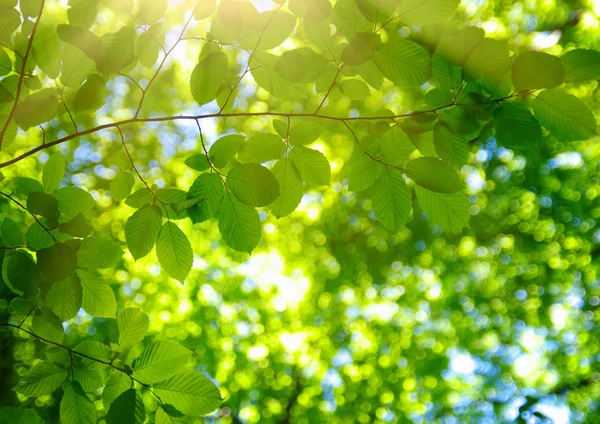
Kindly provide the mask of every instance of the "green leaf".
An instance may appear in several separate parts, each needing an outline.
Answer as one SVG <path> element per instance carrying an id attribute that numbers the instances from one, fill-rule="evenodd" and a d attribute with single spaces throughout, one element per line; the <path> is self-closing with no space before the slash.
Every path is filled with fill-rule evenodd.
<path id="1" fill-rule="evenodd" d="M 220 176 L 211 172 L 211 173 L 200 175 L 191 186 L 187 197 L 190 199 L 199 199 L 200 201 L 186 210 L 193 223 L 198 223 L 206 221 L 215 215 L 219 209 L 225 192 L 223 186 Z"/>
<path id="2" fill-rule="evenodd" d="M 283 53 L 276 64 L 275 69 L 281 76 L 293 83 L 308 83 L 316 81 L 319 75 L 323 72 L 328 61 L 326 58 L 315 52 L 310 48 L 304 47 L 292 50 L 288 50 Z"/>
<path id="3" fill-rule="evenodd" d="M 191 245 L 187 237 L 174 222 L 166 222 L 162 227 L 159 234 L 156 247 L 156 251 L 159 262 L 161 266 L 167 273 L 171 277 L 183 283 L 192 268 L 193 258 L 193 253 Z"/>
<path id="4" fill-rule="evenodd" d="M 210 168 L 210 164 L 206 155 L 204 154 L 195 154 L 185 159 L 184 163 L 190 168 L 200 172 L 204 171 Z"/>
<path id="5" fill-rule="evenodd" d="M 194 10 L 194 17 L 196 20 L 200 20 L 204 19 L 208 17 L 214 13 L 216 8 L 216 0 L 203 0 L 202 2 L 198 2 Z"/>
<path id="6" fill-rule="evenodd" d="M 327 18 L 330 14 L 332 10 L 331 3 L 327 0 L 290 0 L 288 6 L 289 8 L 296 16 L 304 18 L 308 21 L 321 21 Z"/>
<path id="7" fill-rule="evenodd" d="M 60 106 L 56 89 L 50 88 L 45 88 L 30 95 L 18 104 L 14 114 L 14 120 L 23 130 L 27 130 L 32 127 L 45 123 L 51 120 L 57 115 Z"/>
<path id="8" fill-rule="evenodd" d="M 363 15 L 357 6 L 355 0 L 337 0 L 333 12 L 333 22 L 343 35 L 350 39 L 357 33 L 363 32 L 372 32 L 373 26 Z"/>
<path id="9" fill-rule="evenodd" d="M 136 45 L 136 53 L 140 62 L 147 68 L 151 68 L 156 62 L 158 58 L 159 54 L 159 46 L 156 40 L 149 35 L 145 33 L 139 35 Z"/>
<path id="10" fill-rule="evenodd" d="M 423 84 L 429 79 L 431 72 L 431 63 L 429 55 L 425 49 L 416 43 L 400 38 L 394 38 L 381 46 L 374 54 L 373 60 L 383 75 L 399 87 L 417 87 Z"/>
<path id="11" fill-rule="evenodd" d="M 596 123 L 595 118 L 592 112 L 585 103 L 573 95 L 557 90 L 545 90 L 538 94 L 532 104 L 532 108 L 535 116 L 542 125 L 553 135 L 559 140 L 564 141 L 569 141 L 586 140 L 596 135 Z"/>
<path id="12" fill-rule="evenodd" d="M 76 262 L 76 252 L 71 246 L 61 243 L 56 243 L 51 247 L 37 251 L 37 262 L 40 272 L 40 280 L 48 283 L 52 283 L 64 280 L 75 272 Z"/>
<path id="13" fill-rule="evenodd" d="M 2 263 L 2 278 L 10 290 L 19 295 L 30 294 L 36 294 L 39 282 L 39 271 L 37 265 L 29 254 L 21 250 L 17 250 L 6 254 Z"/>
<path id="14" fill-rule="evenodd" d="M 56 198 L 50 194 L 43 192 L 31 192 L 27 199 L 27 210 L 34 215 L 40 215 L 52 220 L 56 220 L 60 215 L 58 207 L 58 202 Z"/>
<path id="15" fill-rule="evenodd" d="M 275 68 L 279 60 L 279 57 L 268 53 L 260 52 L 254 55 L 252 63 L 251 73 L 256 83 L 261 87 L 275 96 L 282 99 L 296 99 L 303 96 L 304 90 L 302 85 L 292 83 L 281 75 Z"/>
<path id="16" fill-rule="evenodd" d="M 118 330 L 119 328 L 118 350 L 123 351 L 141 342 L 148 331 L 149 325 L 149 320 L 147 315 L 138 308 L 128 308 L 121 311 L 117 318 Z"/>
<path id="17" fill-rule="evenodd" d="M 113 370 L 109 375 L 102 393 L 103 397 L 103 401 L 105 409 L 108 409 L 117 397 L 132 387 L 130 376 L 125 373 L 119 371 Z"/>
<path id="18" fill-rule="evenodd" d="M 182 413 L 178 411 L 177 416 L 171 416 L 163 407 L 159 407 L 156 411 L 154 424 L 183 424 L 187 421 L 178 416 L 184 417 Z M 171 408 L 174 409 L 176 408 Z"/>
<path id="19" fill-rule="evenodd" d="M 146 205 L 129 217 L 125 225 L 125 236 L 128 248 L 135 260 L 145 257 L 153 248 L 157 240 L 161 228 L 162 220 L 162 214 L 160 208 L 154 204 L 154 206 Z"/>
<path id="20" fill-rule="evenodd" d="M 109 268 L 115 265 L 121 257 L 123 252 L 118 244 L 112 240 L 103 236 L 92 236 L 83 240 L 77 254 L 77 260 L 78 266 L 86 268 Z"/>
<path id="21" fill-rule="evenodd" d="M 91 226 L 85 219 L 81 213 L 80 213 L 69 221 L 60 225 L 59 227 L 61 232 L 77 237 L 83 238 L 87 237 L 91 234 L 92 230 Z"/>
<path id="22" fill-rule="evenodd" d="M 57 32 L 60 39 L 76 47 L 94 61 L 98 61 L 101 55 L 102 43 L 101 39 L 93 33 L 87 29 L 73 25 L 61 24 L 57 26 Z"/>
<path id="23" fill-rule="evenodd" d="M 383 161 L 386 163 L 396 165 L 403 165 L 408 160 L 410 155 L 415 151 L 415 147 L 406 133 L 401 128 L 394 126 L 383 134 L 381 141 L 381 148 L 383 155 Z"/>
<path id="24" fill-rule="evenodd" d="M 370 190 L 372 202 L 373 211 L 383 226 L 392 231 L 398 231 L 406 225 L 410 212 L 412 206 L 410 192 L 405 182 L 401 171 L 390 167 L 386 167 Z"/>
<path id="25" fill-rule="evenodd" d="M 224 197 L 218 216 L 219 220 L 219 230 L 226 244 L 233 249 L 238 251 L 250 253 L 257 245 L 260 240 L 261 230 L 260 220 L 257 211 L 252 207 L 237 201 L 230 193 Z"/>
<path id="26" fill-rule="evenodd" d="M 71 45 L 67 45 L 63 51 L 62 58 L 62 63 L 60 79 L 61 83 L 68 87 L 79 87 L 90 74 L 96 72 L 96 67 L 95 62 L 79 49 Z"/>
<path id="27" fill-rule="evenodd" d="M 288 215 L 296 209 L 302 198 L 304 192 L 301 178 L 295 166 L 290 160 L 286 158 L 278 161 L 273 167 L 271 171 L 277 180 L 279 184 L 281 194 L 276 200 L 269 205 L 272 213 L 275 217 L 280 218 Z"/>
<path id="28" fill-rule="evenodd" d="M 474 78 L 495 75 L 502 73 L 509 69 L 510 62 L 508 45 L 506 41 L 502 41 L 488 38 L 484 38 L 474 49 L 469 58 L 465 66 L 465 71 Z"/>
<path id="29" fill-rule="evenodd" d="M 321 152 L 301 146 L 296 146 L 289 152 L 289 157 L 296 167 L 303 181 L 304 181 L 310 184 L 321 185 L 329 185 L 331 177 L 331 172 L 329 163 L 326 157 Z"/>
<path id="30" fill-rule="evenodd" d="M 154 23 L 164 16 L 167 9 L 168 1 L 166 0 L 154 0 L 151 2 L 140 4 L 136 17 L 139 24 L 152 24 Z"/>
<path id="31" fill-rule="evenodd" d="M 454 15 L 455 11 L 461 0 L 402 0 L 396 14 L 401 21 L 409 25 L 426 25 L 438 23 L 448 19 Z"/>
<path id="32" fill-rule="evenodd" d="M 438 224 L 443 228 L 450 231 L 457 232 L 463 228 L 468 227 L 470 218 L 469 207 L 466 196 L 461 193 L 447 194 L 443 194 L 431 191 L 417 186 L 415 189 L 417 199 L 423 210 Z"/>
<path id="33" fill-rule="evenodd" d="M 60 405 L 60 416 L 62 424 L 95 424 L 97 414 L 95 405 L 87 396 L 79 384 L 74 382 L 67 386 L 62 398 Z"/>
<path id="34" fill-rule="evenodd" d="M 245 136 L 238 134 L 229 134 L 218 139 L 214 142 L 209 151 L 209 157 L 215 167 L 222 168 L 226 166 L 231 159 L 235 156 L 245 140 Z"/>
<path id="35" fill-rule="evenodd" d="M 79 383 L 84 391 L 90 393 L 94 393 L 104 384 L 102 371 L 95 366 L 91 366 L 88 364 L 83 364 L 83 360 L 82 363 L 75 367 L 73 375 L 74 380 Z"/>
<path id="36" fill-rule="evenodd" d="M 568 52 L 561 56 L 560 60 L 565 70 L 565 82 L 578 82 L 596 79 L 600 79 L 600 51 L 594 50 L 576 49 Z"/>
<path id="37" fill-rule="evenodd" d="M 285 153 L 286 147 L 279 136 L 275 134 L 265 133 L 259 133 L 249 138 L 240 148 L 238 152 L 238 159 L 243 163 L 251 163 L 258 164 L 277 159 L 281 157 Z"/>
<path id="38" fill-rule="evenodd" d="M 70 7 L 67 12 L 70 24 L 88 28 L 96 21 L 99 3 L 95 0 L 70 0 Z"/>
<path id="39" fill-rule="evenodd" d="M 173 405 L 177 409 L 186 415 L 195 416 L 200 416 L 208 414 L 218 408 L 222 401 L 219 389 L 207 378 L 198 372 L 189 371 L 185 371 L 168 380 L 154 385 L 155 392 L 160 396 L 164 403 Z"/>
<path id="40" fill-rule="evenodd" d="M 345 64 L 351 66 L 355 66 L 363 64 L 371 60 L 375 51 L 381 44 L 381 40 L 380 36 L 371 32 L 359 32 L 354 35 L 350 41 L 349 45 L 344 48 L 341 57 Z"/>
<path id="41" fill-rule="evenodd" d="M 23 243 L 23 235 L 21 230 L 13 220 L 7 217 L 5 217 L 0 228 L 0 232 L 2 243 L 4 247 L 20 247 Z"/>
<path id="42" fill-rule="evenodd" d="M 64 176 L 65 172 L 65 163 L 63 158 L 60 153 L 56 153 L 49 157 L 49 158 L 44 166 L 42 179 L 44 188 L 47 192 L 51 192 L 57 189 Z"/>
<path id="43" fill-rule="evenodd" d="M 9 4 L 3 5 L 5 4 L 0 4 L 0 42 L 6 42 L 10 43 L 11 37 L 15 30 L 20 26 L 21 22 L 21 18 L 19 14 L 15 8 Z"/>
<path id="44" fill-rule="evenodd" d="M 128 172 L 124 171 L 119 171 L 111 182 L 111 186 L 110 188 L 113 199 L 118 202 L 127 198 L 130 194 L 133 187 L 135 183 L 135 179 L 133 175 Z"/>
<path id="45" fill-rule="evenodd" d="M 4 50 L 4 49 L 0 48 L 0 76 L 4 76 L 12 72 L 13 68 L 12 60 Z M 10 96 L 10 100 L 14 99 L 14 96 L 7 90 L 3 87 L 4 96 Z"/>
<path id="46" fill-rule="evenodd" d="M 459 169 L 466 164 L 468 155 L 470 148 L 465 138 L 448 130 L 444 125 L 438 123 L 434 128 L 434 144 L 437 155 L 455 169 Z"/>
<path id="47" fill-rule="evenodd" d="M 133 193 L 126 199 L 125 203 L 129 206 L 136 209 L 152 203 L 154 199 L 153 195 L 148 188 L 145 187 L 137 190 Z"/>
<path id="48" fill-rule="evenodd" d="M 280 194 L 280 190 L 278 182 L 271 172 L 266 168 L 259 165 L 250 163 L 239 166 L 234 168 L 229 171 L 226 182 L 229 189 L 242 203 L 256 207 L 265 206 L 273 202 Z"/>
<path id="49" fill-rule="evenodd" d="M 545 53 L 533 51 L 521 53 L 514 61 L 512 67 L 512 80 L 516 89 L 530 89 L 553 88 L 563 83 L 565 76 L 565 71 L 558 57 Z"/>
<path id="50" fill-rule="evenodd" d="M 360 153 L 357 158 L 349 163 L 350 168 L 348 178 L 348 186 L 351 191 L 355 192 L 359 192 L 367 189 L 376 181 L 383 170 L 383 166 L 365 154 Z"/>
<path id="51" fill-rule="evenodd" d="M 350 79 L 343 81 L 340 85 L 340 90 L 344 95 L 352 100 L 364 100 L 370 95 L 370 91 L 367 85 L 363 82 L 357 79 Z"/>
<path id="52" fill-rule="evenodd" d="M 409 161 L 406 165 L 406 173 L 416 184 L 428 189 L 441 193 L 449 194 L 458 192 L 463 188 L 463 184 L 455 171 L 448 165 L 437 158 L 427 157 L 422 157 Z"/>
<path id="53" fill-rule="evenodd" d="M 43 424 L 44 422 L 36 413 L 31 410 L 23 408 L 7 407 L 0 407 L 0 422 L 14 424 Z"/>
<path id="54" fill-rule="evenodd" d="M 77 270 L 77 274 L 81 282 L 82 292 L 82 308 L 90 315 L 100 318 L 115 318 L 117 306 L 114 293 L 109 284 L 103 281 L 97 274 L 83 270 Z"/>
<path id="55" fill-rule="evenodd" d="M 185 367 L 191 358 L 192 352 L 177 342 L 165 341 L 157 341 L 146 347 L 139 357 L 132 363 L 133 373 L 134 377 L 147 384 L 153 384 L 171 378 Z"/>
<path id="56" fill-rule="evenodd" d="M 437 50 L 432 57 L 432 77 L 439 86 L 447 92 L 452 94 L 453 96 L 457 94 L 462 82 L 462 69 L 451 62 L 442 54 Z"/>
<path id="57" fill-rule="evenodd" d="M 17 392 L 25 396 L 32 397 L 37 397 L 43 395 L 50 394 L 60 387 L 62 383 L 66 380 L 68 374 L 66 370 L 58 367 L 50 362 L 38 362 L 18 383 L 15 389 Z"/>
<path id="58" fill-rule="evenodd" d="M 106 417 L 106 424 L 143 424 L 146 418 L 144 403 L 142 397 L 137 393 L 135 389 L 129 389 L 120 394 L 111 404 Z"/>
<path id="59" fill-rule="evenodd" d="M 500 145 L 517 148 L 523 148 L 527 149 L 535 146 L 542 140 L 542 132 L 540 124 L 530 111 L 515 103 L 507 102 L 503 102 L 494 114 L 494 126 L 496 133 L 496 138 Z"/>
<path id="60" fill-rule="evenodd" d="M 69 319 L 74 318 L 81 307 L 82 303 L 82 290 L 80 282 L 73 278 L 69 278 L 55 283 L 46 296 L 46 305 L 59 317 L 62 322 L 68 321 Z"/>
<path id="61" fill-rule="evenodd" d="M 38 27 L 33 41 L 32 50 L 33 57 L 37 65 L 49 78 L 56 79 L 59 75 L 61 71 L 61 53 L 60 40 L 56 32 L 56 27 L 42 23 Z"/>
<path id="62" fill-rule="evenodd" d="M 73 350 L 91 357 L 107 362 L 114 358 L 114 354 L 110 347 L 98 341 L 92 340 L 85 340 L 78 344 Z M 103 369 L 104 365 L 96 361 L 84 357 L 80 357 L 82 364 L 89 368 L 94 368 Z"/>
<path id="63" fill-rule="evenodd" d="M 222 52 L 216 52 L 210 54 L 195 67 L 192 73 L 190 82 L 191 92 L 194 99 L 201 105 L 207 104 L 214 100 L 217 94 L 219 87 L 227 82 L 228 72 L 228 62 L 227 55 Z"/>
<path id="64" fill-rule="evenodd" d="M 242 30 L 239 39 L 240 45 L 248 49 L 255 50 L 268 50 L 276 47 L 283 43 L 293 32 L 297 18 L 292 14 L 278 10 L 261 13 L 254 16 L 249 15 L 244 17 Z"/>
<path id="65" fill-rule="evenodd" d="M 303 120 L 302 123 L 291 126 L 289 133 L 289 142 L 292 146 L 301 145 L 305 145 L 310 144 L 317 140 L 322 133 L 323 133 L 324 129 L 321 125 L 309 121 Z"/>
<path id="66" fill-rule="evenodd" d="M 36 180 L 31 178 L 23 177 L 16 177 L 12 179 L 11 178 L 11 182 L 14 186 L 17 193 L 22 195 L 26 197 L 32 192 L 37 191 L 43 191 L 43 186 Z"/>
<path id="67" fill-rule="evenodd" d="M 93 74 L 88 77 L 86 81 L 77 92 L 73 101 L 73 110 L 78 112 L 85 111 L 95 111 L 104 105 L 106 92 L 106 84 L 103 78 L 99 75 Z"/>
<path id="68" fill-rule="evenodd" d="M 68 187 L 62 187 L 55 192 L 54 196 L 58 199 L 59 210 L 66 215 L 74 217 L 79 214 L 86 214 L 95 206 L 95 202 L 90 193 L 78 187 L 66 186 Z"/>
<path id="69" fill-rule="evenodd" d="M 100 73 L 105 74 L 117 73 L 130 64 L 134 60 L 135 43 L 135 29 L 132 27 L 123 27 L 115 32 L 103 35 L 100 40 L 101 47 L 99 56 L 96 60 L 97 69 Z"/>
<path id="70" fill-rule="evenodd" d="M 25 237 L 28 249 L 35 251 L 51 247 L 54 243 L 54 241 L 48 232 L 36 221 L 32 223 L 32 224 L 27 231 Z"/>

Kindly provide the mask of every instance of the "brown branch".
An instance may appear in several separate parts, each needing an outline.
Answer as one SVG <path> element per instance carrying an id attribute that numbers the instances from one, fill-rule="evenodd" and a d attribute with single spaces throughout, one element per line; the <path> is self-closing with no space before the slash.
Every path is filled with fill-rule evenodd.
<path id="1" fill-rule="evenodd" d="M 0 195 L 5 197 L 10 200 L 24 210 L 31 215 L 38 224 L 50 235 L 54 242 L 56 244 L 57 240 L 48 228 L 31 212 L 22 204 L 17 200 L 12 197 L 12 196 L 1 191 L 0 190 Z"/>
<path id="2" fill-rule="evenodd" d="M 320 119 L 340 122 L 361 121 L 376 121 L 391 120 L 407 118 L 435 112 L 444 109 L 455 106 L 461 106 L 455 102 L 431 109 L 388 116 L 369 116 L 347 117 L 340 117 L 310 113 L 257 112 L 215 113 L 200 115 L 183 115 L 148 118 L 133 118 L 100 125 L 78 133 L 72 134 L 34 148 L 10 160 L 0 163 L 0 169 L 4 168 L 20 161 L 42 150 L 71 140 L 79 137 L 95 133 L 101 130 L 137 123 L 164 122 L 183 120 L 199 120 L 217 118 L 242 117 L 267 117 L 296 118 L 316 118 Z M 498 103 L 513 97 L 532 94 L 528 92 L 526 93 L 518 93 L 492 101 Z"/>
<path id="3" fill-rule="evenodd" d="M 0 150 L 1 150 L 4 137 L 16 111 L 21 92 L 26 69 L 27 62 L 38 26 L 41 19 L 45 3 L 45 0 L 41 0 L 39 12 L 32 29 L 24 56 L 23 56 L 20 74 L 16 89 L 14 102 L 4 124 L 3 128 L 0 132 Z"/>
<path id="4" fill-rule="evenodd" d="M 151 386 L 137 379 L 125 370 L 115 365 L 111 362 L 106 361 L 88 355 L 67 347 L 59 343 L 49 340 L 30 331 L 25 329 L 21 325 L 9 324 L 11 323 L 0 322 L 0 326 L 3 326 L 17 329 L 28 334 L 33 337 L 43 342 L 60 348 L 69 352 L 70 357 L 74 354 L 87 359 L 110 367 L 126 375 L 134 382 L 136 382 L 151 392 L 159 401 L 161 405 L 164 405 L 161 398 L 153 391 Z"/>

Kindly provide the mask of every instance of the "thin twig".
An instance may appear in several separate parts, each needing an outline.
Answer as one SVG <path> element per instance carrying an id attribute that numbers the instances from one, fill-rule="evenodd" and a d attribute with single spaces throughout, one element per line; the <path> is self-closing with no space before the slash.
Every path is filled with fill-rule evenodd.
<path id="1" fill-rule="evenodd" d="M 162 60 L 154 74 L 148 83 L 145 89 L 143 89 L 141 98 L 135 113 L 134 118 L 138 117 L 144 102 L 146 95 L 152 84 L 158 76 L 164 65 L 168 57 L 181 41 L 194 15 L 192 13 L 186 22 L 177 40 L 174 44 L 169 50 L 165 52 Z M 195 5 L 198 6 L 199 2 Z"/>
<path id="2" fill-rule="evenodd" d="M 22 59 L 22 64 L 13 104 L 2 129 L 0 132 L 0 150 L 1 150 L 4 137 L 12 120 L 16 111 L 17 105 L 18 105 L 26 69 L 27 62 L 38 26 L 41 19 L 45 3 L 45 0 L 41 0 L 38 15 L 32 29 L 28 42 L 25 54 Z"/>
<path id="3" fill-rule="evenodd" d="M 335 85 L 344 65 L 340 65 L 342 66 L 339 66 L 333 80 L 326 93 L 316 110 L 315 109 L 314 115 L 317 115 L 318 113 L 325 103 L 332 90 Z"/>
<path id="4" fill-rule="evenodd" d="M 162 406 L 163 404 L 162 399 L 153 391 L 151 386 L 137 379 L 125 370 L 109 362 L 88 355 L 67 347 L 59 343 L 47 339 L 17 325 L 3 322 L 0 322 L 0 326 L 3 326 L 17 329 L 28 334 L 33 337 L 43 342 L 60 348 L 67 351 L 71 357 L 74 354 L 87 359 L 110 367 L 130 377 L 130 378 L 151 392 L 159 401 Z"/>
<path id="5" fill-rule="evenodd" d="M 22 204 L 17 200 L 10 195 L 1 191 L 0 190 L 0 195 L 5 197 L 10 200 L 24 210 L 30 214 L 34 219 L 51 237 L 54 241 L 55 244 L 57 242 L 57 240 L 48 228 L 31 212 Z"/>
<path id="6" fill-rule="evenodd" d="M 230 91 L 224 103 L 219 112 L 220 113 L 224 111 L 227 105 L 233 94 L 244 78 L 250 71 L 251 62 L 254 57 L 255 53 L 259 46 L 263 36 L 275 15 L 280 11 L 284 4 L 283 2 L 276 10 L 274 10 L 269 19 L 264 26 L 258 37 L 257 42 L 254 48 L 250 54 L 248 60 L 245 70 L 234 86 Z"/>
<path id="7" fill-rule="evenodd" d="M 144 90 L 141 86 L 135 79 L 128 75 L 123 73 L 119 73 L 118 75 L 125 77 L 132 81 L 143 93 L 144 91 Z"/>

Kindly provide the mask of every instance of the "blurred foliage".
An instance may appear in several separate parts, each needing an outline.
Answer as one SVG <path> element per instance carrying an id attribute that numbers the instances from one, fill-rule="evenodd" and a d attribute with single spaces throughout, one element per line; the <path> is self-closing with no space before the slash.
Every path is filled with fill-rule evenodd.
<path id="1" fill-rule="evenodd" d="M 600 4 L 596 1 L 431 1 L 321 0 L 258 1 L 74 0 L 0 0 L 0 218 L 2 281 L 0 285 L 0 422 L 64 422 L 375 423 L 396 422 L 490 423 L 599 422 L 600 377 L 599 285 L 600 229 L 600 148 L 595 135 L 600 73 Z M 464 52 L 480 37 L 477 55 Z M 287 168 L 299 174 L 285 185 Z M 391 175 L 388 192 L 381 175 Z"/>

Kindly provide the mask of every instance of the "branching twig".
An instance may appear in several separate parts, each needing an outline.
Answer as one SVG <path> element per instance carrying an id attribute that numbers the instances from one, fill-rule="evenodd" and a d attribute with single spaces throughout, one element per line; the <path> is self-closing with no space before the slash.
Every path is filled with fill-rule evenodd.
<path id="1" fill-rule="evenodd" d="M 283 2 L 276 10 L 274 10 L 269 19 L 266 23 L 259 35 L 255 46 L 248 58 L 247 66 L 245 70 L 237 82 L 230 91 L 223 105 L 220 109 L 219 113 L 223 112 L 228 104 L 229 101 L 233 95 L 233 94 L 244 78 L 250 71 L 250 65 L 255 53 L 259 46 L 263 36 L 275 15 L 276 15 L 284 4 Z"/>
<path id="2" fill-rule="evenodd" d="M 181 41 L 193 17 L 193 12 L 186 22 L 177 40 L 174 44 L 169 50 L 165 52 L 162 60 L 154 74 L 148 83 L 145 89 L 142 90 L 142 95 L 134 116 L 134 119 L 138 117 L 144 102 L 146 95 L 152 84 L 155 80 L 165 64 L 167 59 L 169 56 Z M 196 8 L 199 3 L 198 1 Z"/>
<path id="3" fill-rule="evenodd" d="M 119 133 L 124 150 L 130 161 L 132 167 L 140 180 L 146 187 L 149 191 L 153 197 L 153 201 L 158 201 L 163 207 L 165 211 L 166 216 L 168 220 L 170 219 L 169 215 L 168 210 L 165 203 L 158 197 L 147 182 L 142 176 L 137 168 L 129 151 L 125 142 L 124 136 L 120 126 L 116 126 Z"/>
<path id="4" fill-rule="evenodd" d="M 26 70 L 27 61 L 32 48 L 32 46 L 37 29 L 42 16 L 45 3 L 45 0 L 41 0 L 39 12 L 34 24 L 30 35 L 25 53 L 22 59 L 21 69 L 16 89 L 13 105 L 10 110 L 3 127 L 0 131 L 0 150 L 1 150 L 4 137 L 11 122 L 14 116 L 19 100 Z"/>

